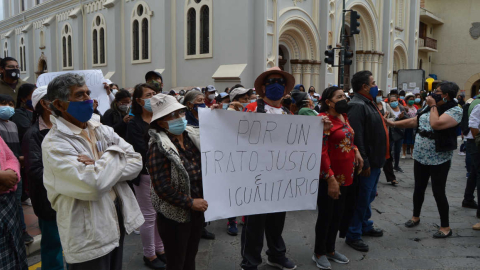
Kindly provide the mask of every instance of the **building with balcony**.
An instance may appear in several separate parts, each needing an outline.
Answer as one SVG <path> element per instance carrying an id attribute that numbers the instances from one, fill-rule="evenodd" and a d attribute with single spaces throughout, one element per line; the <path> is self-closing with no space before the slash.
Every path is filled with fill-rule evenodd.
<path id="1" fill-rule="evenodd" d="M 438 81 L 445 80 L 456 82 L 464 94 L 468 97 L 478 95 L 480 88 L 480 20 L 478 16 L 480 13 L 480 1 L 474 0 L 448 1 L 450 0 L 421 0 L 420 23 L 419 31 L 418 68 L 424 69 L 426 75 L 435 74 Z"/>
<path id="2" fill-rule="evenodd" d="M 0 54 L 17 58 L 21 67 L 21 78 L 34 83 L 38 75 L 47 72 L 89 69 L 100 69 L 106 77 L 124 87 L 131 87 L 144 80 L 144 74 L 150 70 L 157 70 L 163 74 L 165 89 L 208 85 L 213 83 L 218 90 L 239 83 L 251 88 L 256 77 L 268 67 L 279 66 L 293 74 L 297 82 L 321 90 L 329 85 L 338 84 L 338 69 L 322 63 L 327 45 L 336 46 L 341 40 L 342 0 L 334 0 L 151 0 L 0 0 L 3 5 L 3 18 L 0 22 Z M 419 43 L 418 31 L 420 6 L 420 0 L 347 0 L 347 9 L 357 10 L 361 16 L 360 34 L 348 39 L 350 49 L 354 52 L 353 63 L 346 68 L 347 88 L 351 77 L 355 72 L 365 69 L 371 70 L 381 90 L 393 87 L 395 70 L 403 68 L 416 68 Z"/>

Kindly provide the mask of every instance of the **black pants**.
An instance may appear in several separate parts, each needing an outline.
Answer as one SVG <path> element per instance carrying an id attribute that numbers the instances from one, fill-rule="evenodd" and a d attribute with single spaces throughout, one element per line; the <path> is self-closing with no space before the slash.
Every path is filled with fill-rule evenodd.
<path id="1" fill-rule="evenodd" d="M 167 218 L 161 214 L 158 214 L 157 225 L 160 236 L 161 235 L 165 249 L 165 252 L 168 264 L 166 270 L 195 270 L 195 258 L 197 254 L 200 240 L 205 220 L 204 213 L 196 211 L 191 211 L 191 218 L 190 222 L 184 223 L 179 223 Z"/>
<path id="2" fill-rule="evenodd" d="M 396 141 L 390 140 L 390 158 L 386 160 L 385 165 L 384 163 L 383 169 L 387 182 L 391 182 L 396 179 L 396 177 L 394 173 L 394 166 L 395 168 L 399 167 L 399 165 L 400 153 L 403 140 Z"/>
<path id="3" fill-rule="evenodd" d="M 340 224 L 345 206 L 345 195 L 346 191 L 344 187 L 340 187 L 341 194 L 338 200 L 332 199 L 328 194 L 328 185 L 326 181 L 320 181 L 317 201 L 318 213 L 315 231 L 315 254 L 320 255 L 325 255 L 328 253 L 333 253 L 335 250 L 335 243 Z"/>
<path id="4" fill-rule="evenodd" d="M 69 264 L 69 270 L 94 270 L 122 270 L 123 250 L 123 246 L 125 234 L 124 220 L 122 211 L 120 203 L 118 199 L 115 202 L 115 206 L 118 218 L 120 233 L 119 247 L 116 248 L 112 251 L 106 255 L 96 259 L 89 261 L 81 263 L 73 264 Z"/>
<path id="5" fill-rule="evenodd" d="M 424 165 L 415 160 L 414 165 L 414 171 L 415 185 L 413 199 L 414 206 L 413 217 L 420 217 L 420 214 L 425 195 L 425 191 L 427 187 L 430 176 L 433 194 L 435 199 L 440 216 L 441 222 L 441 227 L 449 227 L 449 206 L 445 191 L 448 174 L 451 164 L 451 160 L 439 165 Z"/>
<path id="6" fill-rule="evenodd" d="M 242 230 L 241 241 L 241 253 L 243 258 L 241 265 L 244 270 L 256 269 L 262 263 L 261 252 L 262 252 L 264 236 L 266 237 L 268 249 L 267 252 L 268 257 L 278 261 L 285 258 L 286 249 L 282 234 L 285 222 L 286 212 L 280 212 L 278 213 L 274 213 L 245 216 L 245 223 Z"/>
<path id="7" fill-rule="evenodd" d="M 477 199 L 480 198 L 480 152 L 477 147 L 474 139 L 468 139 L 466 143 L 466 150 L 468 155 L 470 155 L 471 159 L 470 174 L 467 180 L 467 184 L 465 189 L 464 198 L 465 201 L 472 201 L 476 198 L 474 196 L 475 188 L 477 188 Z M 480 207 L 478 209 L 480 212 Z"/>

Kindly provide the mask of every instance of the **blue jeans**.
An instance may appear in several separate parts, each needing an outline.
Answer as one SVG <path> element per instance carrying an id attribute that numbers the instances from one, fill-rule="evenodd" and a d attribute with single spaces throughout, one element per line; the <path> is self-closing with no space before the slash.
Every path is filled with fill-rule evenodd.
<path id="1" fill-rule="evenodd" d="M 372 214 L 371 209 L 371 204 L 374 200 L 376 196 L 377 186 L 381 172 L 381 168 L 371 168 L 371 173 L 369 177 L 359 176 L 359 188 L 357 200 L 357 205 L 352 219 L 346 235 L 346 240 L 348 241 L 361 239 L 363 232 L 367 232 L 373 229 L 373 221 L 369 220 Z"/>
<path id="2" fill-rule="evenodd" d="M 56 220 L 48 221 L 50 220 L 44 220 L 39 218 L 38 221 L 40 229 L 42 234 L 41 245 L 41 253 L 42 269 L 55 270 L 64 270 L 64 263 L 61 243 Z"/>
<path id="3" fill-rule="evenodd" d="M 22 231 L 22 234 L 25 230 L 26 232 L 26 225 L 24 220 L 24 216 L 21 199 L 22 195 L 22 190 L 23 182 L 22 178 L 19 183 L 17 185 L 17 189 L 15 193 L 16 199 L 17 199 L 18 209 L 18 214 L 20 217 L 20 227 Z"/>

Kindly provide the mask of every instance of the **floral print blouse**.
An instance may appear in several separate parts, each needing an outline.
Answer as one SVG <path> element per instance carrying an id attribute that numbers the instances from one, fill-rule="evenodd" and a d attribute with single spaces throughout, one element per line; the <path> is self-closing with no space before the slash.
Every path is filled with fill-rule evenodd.
<path id="1" fill-rule="evenodd" d="M 415 141 L 413 156 L 414 159 L 424 165 L 439 165 L 444 163 L 452 159 L 453 155 L 453 151 L 441 152 L 436 152 L 435 144 L 435 140 L 427 138 L 421 136 L 417 133 Z M 430 124 L 430 112 L 420 115 L 419 124 L 419 130 L 428 132 L 433 130 Z M 462 119 L 463 109 L 457 106 L 446 111 L 445 113 L 455 119 L 456 123 L 460 123 Z"/>
<path id="2" fill-rule="evenodd" d="M 320 113 L 319 116 L 328 116 L 331 121 L 333 126 L 329 132 L 324 132 L 323 137 L 322 155 L 321 164 L 321 170 L 320 175 L 321 179 L 325 180 L 332 176 L 335 177 L 340 186 L 348 186 L 352 184 L 355 170 L 355 151 L 357 148 L 354 144 L 354 131 L 348 121 L 347 114 L 342 114 L 345 120 L 344 124 L 339 118 L 326 113 Z"/>

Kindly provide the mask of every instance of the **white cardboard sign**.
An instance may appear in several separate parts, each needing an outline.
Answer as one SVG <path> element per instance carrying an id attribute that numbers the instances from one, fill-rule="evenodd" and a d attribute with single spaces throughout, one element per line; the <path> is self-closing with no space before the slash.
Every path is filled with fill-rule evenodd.
<path id="1" fill-rule="evenodd" d="M 323 132 L 323 124 L 320 117 L 309 116 L 277 115 L 219 110 L 199 109 L 202 170 L 204 197 L 210 205 L 205 213 L 206 222 L 225 218 L 248 215 L 288 211 L 305 210 L 315 210 L 316 206 L 319 180 Z"/>
<path id="2" fill-rule="evenodd" d="M 36 83 L 37 87 L 47 85 L 55 78 L 59 76 L 64 74 L 71 73 L 78 74 L 84 77 L 87 86 L 91 92 L 90 97 L 97 100 L 99 104 L 98 109 L 102 114 L 110 108 L 110 102 L 103 84 L 104 80 L 103 74 L 101 70 L 71 70 L 73 71 L 54 72 L 44 73 L 39 76 Z"/>

